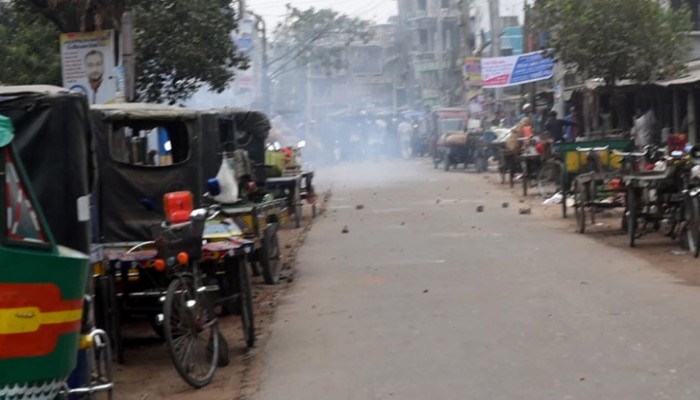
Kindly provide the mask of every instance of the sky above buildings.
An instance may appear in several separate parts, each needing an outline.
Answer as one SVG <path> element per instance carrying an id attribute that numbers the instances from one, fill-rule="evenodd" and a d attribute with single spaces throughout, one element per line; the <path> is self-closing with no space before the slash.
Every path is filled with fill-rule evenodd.
<path id="1" fill-rule="evenodd" d="M 331 8 L 343 13 L 371 20 L 382 23 L 387 21 L 390 16 L 397 14 L 397 0 L 271 0 L 247 0 L 247 7 L 264 17 L 270 26 L 276 25 L 285 15 L 285 4 L 289 3 L 299 8 L 305 9 L 310 7 L 321 8 Z M 502 15 L 520 15 L 522 23 L 522 11 L 525 0 L 501 0 L 500 6 Z M 481 12 L 484 29 L 488 29 L 488 15 L 487 0 L 473 0 L 474 4 L 478 5 Z"/>

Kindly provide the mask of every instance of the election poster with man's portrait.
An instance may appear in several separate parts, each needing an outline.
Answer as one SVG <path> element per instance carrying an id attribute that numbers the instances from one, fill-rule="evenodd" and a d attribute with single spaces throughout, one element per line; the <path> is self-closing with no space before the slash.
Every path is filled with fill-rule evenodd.
<path id="1" fill-rule="evenodd" d="M 112 103 L 117 100 L 117 78 L 115 74 L 114 49 L 114 30 L 80 33 L 63 33 L 60 39 L 61 47 L 63 86 L 71 91 L 84 93 L 90 104 L 101 104 Z"/>

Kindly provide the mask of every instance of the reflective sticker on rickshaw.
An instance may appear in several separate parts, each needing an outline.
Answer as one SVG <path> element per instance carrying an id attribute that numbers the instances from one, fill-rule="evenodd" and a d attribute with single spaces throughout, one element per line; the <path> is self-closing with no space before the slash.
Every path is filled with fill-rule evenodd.
<path id="1" fill-rule="evenodd" d="M 11 153 L 7 147 L 5 150 L 5 162 L 7 218 L 7 237 L 13 240 L 33 242 L 46 243 L 46 238 L 43 230 L 41 227 L 38 216 L 20 179 L 12 158 Z"/>

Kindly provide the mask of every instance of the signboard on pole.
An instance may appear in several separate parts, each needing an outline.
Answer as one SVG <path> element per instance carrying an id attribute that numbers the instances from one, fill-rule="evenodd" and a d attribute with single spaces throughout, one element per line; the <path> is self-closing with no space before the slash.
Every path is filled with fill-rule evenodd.
<path id="1" fill-rule="evenodd" d="M 545 57 L 544 52 L 540 51 L 516 56 L 487 58 L 481 59 L 481 65 L 483 84 L 483 88 L 496 88 L 513 86 L 545 80 L 552 78 L 555 63 L 553 59 Z"/>
<path id="2" fill-rule="evenodd" d="M 483 88 L 481 64 L 481 58 L 477 57 L 467 57 L 465 61 L 464 69 L 463 73 L 465 81 L 465 86 L 467 93 L 467 102 L 470 114 L 473 116 L 481 116 L 484 112 L 484 107 Z"/>
<path id="3" fill-rule="evenodd" d="M 118 80 L 115 75 L 114 48 L 115 43 L 113 30 L 80 33 L 65 33 L 60 36 L 61 50 L 63 86 L 67 89 L 84 93 L 87 97 L 90 104 L 103 104 L 117 101 L 117 90 Z"/>

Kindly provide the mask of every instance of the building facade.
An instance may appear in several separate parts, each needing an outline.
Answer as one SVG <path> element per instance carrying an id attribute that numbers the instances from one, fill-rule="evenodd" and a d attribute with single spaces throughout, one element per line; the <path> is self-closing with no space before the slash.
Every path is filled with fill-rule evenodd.
<path id="1" fill-rule="evenodd" d="M 455 92 L 461 90 L 461 72 L 464 56 L 465 42 L 462 30 L 462 15 L 458 0 L 398 0 L 400 26 L 406 27 L 399 32 L 403 41 L 410 43 L 404 49 L 404 56 L 409 64 L 410 76 L 410 87 L 408 95 L 413 106 L 449 106 L 460 100 Z"/>

